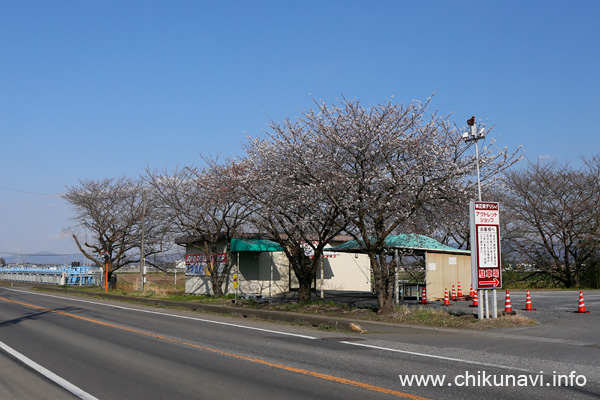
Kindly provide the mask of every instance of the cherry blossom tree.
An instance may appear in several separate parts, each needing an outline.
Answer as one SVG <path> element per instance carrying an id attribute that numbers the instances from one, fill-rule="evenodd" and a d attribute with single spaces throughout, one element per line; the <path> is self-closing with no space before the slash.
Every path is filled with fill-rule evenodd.
<path id="1" fill-rule="evenodd" d="M 266 232 L 273 240 L 281 245 L 298 280 L 299 287 L 298 294 L 299 303 L 309 301 L 311 297 L 311 288 L 321 261 L 323 250 L 328 243 L 343 230 L 345 225 L 341 219 L 341 213 L 338 207 L 326 201 L 322 186 L 327 184 L 327 171 L 318 168 L 320 155 L 310 148 L 312 132 L 303 130 L 301 126 L 292 129 L 272 123 L 271 130 L 265 138 L 251 140 L 245 145 L 246 157 L 240 164 L 242 188 L 252 209 L 249 220 L 259 231 Z"/>
<path id="2" fill-rule="evenodd" d="M 385 245 L 385 239 L 399 228 L 409 229 L 415 226 L 420 212 L 429 206 L 432 210 L 446 203 L 457 204 L 465 199 L 475 183 L 473 176 L 475 157 L 469 150 L 471 145 L 461 139 L 463 130 L 450 120 L 450 116 L 441 116 L 438 112 L 428 113 L 430 98 L 424 104 L 416 101 L 406 105 L 391 102 L 363 107 L 359 100 L 344 99 L 330 106 L 322 102 L 315 102 L 316 107 L 305 111 L 294 121 L 288 119 L 279 124 L 272 123 L 268 141 L 254 141 L 253 148 L 263 147 L 262 151 L 248 154 L 254 164 L 262 166 L 269 177 L 261 186 L 263 196 L 269 197 L 271 192 L 285 199 L 284 203 L 290 205 L 301 201 L 304 207 L 331 211 L 338 228 L 346 231 L 356 239 L 370 259 L 380 313 L 390 313 L 393 308 L 393 285 L 396 268 Z M 510 153 L 505 149 L 495 150 L 493 143 L 483 148 L 479 157 L 482 181 L 492 181 L 518 160 L 518 150 Z M 283 210 L 282 201 L 275 201 L 268 211 Z M 275 138 L 279 146 L 269 147 L 270 140 Z"/>

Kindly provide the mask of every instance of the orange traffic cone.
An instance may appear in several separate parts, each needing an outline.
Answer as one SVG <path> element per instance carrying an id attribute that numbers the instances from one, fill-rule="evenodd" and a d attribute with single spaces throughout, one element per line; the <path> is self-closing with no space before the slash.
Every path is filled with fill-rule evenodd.
<path id="1" fill-rule="evenodd" d="M 511 315 L 515 315 L 517 313 L 513 311 L 511 302 L 509 290 L 506 290 L 505 307 L 504 313 L 507 314 Z"/>
<path id="2" fill-rule="evenodd" d="M 533 308 L 532 305 L 529 289 L 527 289 L 526 298 L 526 308 L 525 308 L 521 310 L 528 311 L 533 311 L 537 310 Z"/>
<path id="3" fill-rule="evenodd" d="M 457 297 L 459 298 L 463 297 L 461 286 L 459 281 L 458 284 Z"/>
<path id="4" fill-rule="evenodd" d="M 582 291 L 580 291 L 579 298 L 579 303 L 578 310 L 573 312 L 581 314 L 586 313 L 590 313 L 590 311 L 586 311 L 586 309 L 585 305 Z"/>
<path id="5" fill-rule="evenodd" d="M 470 288 L 469 297 L 472 297 L 470 298 L 474 297 L 475 293 L 473 289 L 472 284 L 471 284 Z"/>
<path id="6" fill-rule="evenodd" d="M 451 300 L 453 300 L 453 302 L 456 298 L 456 294 L 454 285 L 452 285 Z"/>
<path id="7" fill-rule="evenodd" d="M 473 307 L 478 307 L 478 295 L 476 290 L 473 295 L 472 301 L 472 305 L 471 305 L 468 307 L 475 308 Z"/>
<path id="8" fill-rule="evenodd" d="M 442 306 L 452 306 L 449 301 L 448 294 L 448 290 L 446 287 L 445 291 L 444 298 Z"/>
<path id="9" fill-rule="evenodd" d="M 426 291 L 425 286 L 422 291 L 421 305 L 422 304 L 428 304 L 427 302 Z"/>

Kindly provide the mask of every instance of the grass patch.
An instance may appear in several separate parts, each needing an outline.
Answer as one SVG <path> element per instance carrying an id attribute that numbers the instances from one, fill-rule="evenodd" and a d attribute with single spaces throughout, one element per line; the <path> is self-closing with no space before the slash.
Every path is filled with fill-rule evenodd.
<path id="1" fill-rule="evenodd" d="M 452 314 L 445 310 L 429 308 L 422 306 L 398 306 L 391 315 L 382 317 L 388 322 L 392 322 L 449 328 L 482 330 L 491 329 L 534 325 L 536 322 L 526 317 L 519 315 L 500 315 L 495 319 L 479 319 L 474 315 L 470 313 Z"/>
<path id="2" fill-rule="evenodd" d="M 341 305 L 332 302 L 312 301 L 305 303 L 257 303 L 241 304 L 245 306 L 269 310 L 283 311 L 339 317 L 369 321 L 375 321 L 437 327 L 461 329 L 482 330 L 514 327 L 535 325 L 537 322 L 521 315 L 501 315 L 495 319 L 478 319 L 476 315 L 466 311 L 462 313 L 458 312 L 451 313 L 443 309 L 429 307 L 418 305 L 406 305 L 396 306 L 392 314 L 386 315 L 377 314 L 373 308 L 359 308 Z"/>

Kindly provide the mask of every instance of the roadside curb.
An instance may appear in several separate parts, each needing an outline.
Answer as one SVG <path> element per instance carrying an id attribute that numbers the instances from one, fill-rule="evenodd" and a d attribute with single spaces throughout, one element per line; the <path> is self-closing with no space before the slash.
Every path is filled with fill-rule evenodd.
<path id="1" fill-rule="evenodd" d="M 31 288 L 36 290 L 81 295 L 87 297 L 93 297 L 111 300 L 123 301 L 154 306 L 161 306 L 171 308 L 181 308 L 192 311 L 198 311 L 218 314 L 239 316 L 245 318 L 251 317 L 263 320 L 282 322 L 300 325 L 309 325 L 313 327 L 349 331 L 357 333 L 367 333 L 362 327 L 365 323 L 336 317 L 312 315 L 281 311 L 265 310 L 254 309 L 221 305 L 183 302 L 119 295 L 107 293 L 88 293 L 73 289 L 52 286 L 32 285 Z M 374 325 L 374 324 L 368 321 L 368 325 Z"/>
<path id="2" fill-rule="evenodd" d="M 261 320 L 308 326 L 316 328 L 335 330 L 358 334 L 373 333 L 391 334 L 407 332 L 407 330 L 417 331 L 436 331 L 457 334 L 469 332 L 479 334 L 491 334 L 495 332 L 482 330 L 466 330 L 455 328 L 377 321 L 330 316 L 305 314 L 286 311 L 264 310 L 233 306 L 186 302 L 129 296 L 98 292 L 87 292 L 64 287 L 18 283 L 13 281 L 11 286 L 72 295 L 133 303 L 137 304 L 178 309 L 247 318 L 255 318 Z"/>

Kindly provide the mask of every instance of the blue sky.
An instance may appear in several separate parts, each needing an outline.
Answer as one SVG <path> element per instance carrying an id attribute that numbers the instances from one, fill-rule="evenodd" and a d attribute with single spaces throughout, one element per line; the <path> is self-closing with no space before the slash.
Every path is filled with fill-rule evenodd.
<path id="1" fill-rule="evenodd" d="M 72 213 L 68 205 L 55 195 L 82 179 L 139 175 L 147 167 L 160 168 L 201 163 L 199 154 L 237 155 L 247 135 L 255 136 L 265 129 L 270 118 L 279 121 L 311 106 L 313 98 L 332 103 L 341 96 L 360 99 L 364 104 L 384 102 L 392 96 L 400 103 L 426 99 L 435 92 L 434 107 L 452 114 L 462 126 L 472 114 L 495 125 L 494 134 L 500 146 L 523 147 L 529 159 L 552 158 L 571 160 L 600 153 L 600 136 L 594 119 L 600 108 L 598 1 L 182 1 L 4 1 L 0 3 L 0 133 L 2 140 L 0 191 L 0 251 L 21 253 L 48 252 L 77 253 L 73 240 L 62 234 Z"/>

